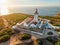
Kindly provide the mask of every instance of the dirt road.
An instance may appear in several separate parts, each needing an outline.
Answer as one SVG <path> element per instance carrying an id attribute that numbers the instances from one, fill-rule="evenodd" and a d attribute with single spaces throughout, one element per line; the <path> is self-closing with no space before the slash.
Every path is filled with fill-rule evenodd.
<path id="1" fill-rule="evenodd" d="M 3 17 L 2 18 L 4 26 L 4 27 L 8 27 L 9 25 L 7 20 Z"/>

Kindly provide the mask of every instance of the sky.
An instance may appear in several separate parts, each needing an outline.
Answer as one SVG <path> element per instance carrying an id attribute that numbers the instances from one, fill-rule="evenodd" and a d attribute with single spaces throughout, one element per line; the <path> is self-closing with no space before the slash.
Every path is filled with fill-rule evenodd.
<path id="1" fill-rule="evenodd" d="M 60 6 L 60 0 L 0 0 L 0 6 L 4 5 L 11 6 L 34 6 L 32 5 L 37 6 Z"/>

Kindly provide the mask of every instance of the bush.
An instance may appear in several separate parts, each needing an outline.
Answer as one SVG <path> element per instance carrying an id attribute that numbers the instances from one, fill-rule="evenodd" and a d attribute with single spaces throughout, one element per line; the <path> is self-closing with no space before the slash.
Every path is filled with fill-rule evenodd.
<path id="1" fill-rule="evenodd" d="M 59 32 L 60 32 L 60 28 L 58 29 L 55 30 Z"/>
<path id="2" fill-rule="evenodd" d="M 46 39 L 54 44 L 59 40 L 55 37 L 49 37 Z"/>
<path id="3" fill-rule="evenodd" d="M 55 42 L 55 45 L 60 45 L 60 41 L 59 40 L 56 44 Z"/>
<path id="4" fill-rule="evenodd" d="M 8 33 L 6 32 L 0 32 L 0 36 L 6 35 Z"/>
<path id="5" fill-rule="evenodd" d="M 37 45 L 42 45 L 42 43 L 41 39 L 37 39 L 36 42 L 37 40 Z"/>
<path id="6" fill-rule="evenodd" d="M 3 42 L 7 41 L 11 38 L 10 37 L 9 35 L 3 35 L 5 36 L 1 36 L 0 39 L 0 43 Z"/>
<path id="7" fill-rule="evenodd" d="M 13 34 L 14 34 L 13 30 L 9 28 L 7 28 L 3 31 L 7 33 L 6 34 L 12 35 Z"/>
<path id="8" fill-rule="evenodd" d="M 31 35 L 29 34 L 21 34 L 19 37 L 20 40 L 26 40 L 31 38 Z"/>
<path id="9" fill-rule="evenodd" d="M 6 29 L 0 32 L 0 36 L 7 35 L 7 34 L 11 35 L 15 33 L 11 30 L 12 29 L 7 28 Z"/>
<path id="10" fill-rule="evenodd" d="M 3 42 L 4 42 L 10 39 L 10 37 L 14 32 L 9 28 L 5 28 L 5 30 L 1 31 L 0 34 L 0 43 Z"/>

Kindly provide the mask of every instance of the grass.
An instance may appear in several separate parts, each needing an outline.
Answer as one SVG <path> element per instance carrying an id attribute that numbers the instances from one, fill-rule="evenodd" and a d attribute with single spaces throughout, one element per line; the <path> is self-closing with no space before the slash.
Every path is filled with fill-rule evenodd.
<path id="1" fill-rule="evenodd" d="M 4 16 L 7 20 L 8 20 L 9 24 L 14 25 L 18 22 L 21 22 L 28 17 L 32 17 L 30 16 L 34 17 L 31 15 L 27 14 L 15 13 L 16 14 L 12 14 Z M 47 16 L 39 16 L 39 17 L 51 20 L 51 22 L 49 22 L 55 26 L 60 26 L 60 17 L 59 16 L 57 17 L 53 16 L 55 17 Z"/>
<path id="2" fill-rule="evenodd" d="M 28 17 L 33 17 L 33 15 L 25 14 L 19 13 L 15 13 L 13 14 L 12 14 L 4 16 L 7 20 L 11 26 L 15 25 L 16 23 L 21 22 Z M 50 23 L 55 26 L 60 26 L 60 17 L 58 16 L 38 16 L 41 18 L 50 20 Z M 60 29 L 59 28 L 59 30 L 60 30 Z"/>
<path id="3" fill-rule="evenodd" d="M 31 35 L 29 34 L 24 34 L 26 33 L 22 34 L 19 36 L 20 41 L 21 40 L 26 40 L 31 38 Z"/>
<path id="4" fill-rule="evenodd" d="M 0 39 L 0 43 L 3 42 L 8 41 L 10 39 L 10 35 L 3 35 L 5 36 L 1 36 Z"/>
<path id="5" fill-rule="evenodd" d="M 28 17 L 30 16 L 26 14 L 20 14 L 22 13 L 18 14 L 20 13 L 14 13 L 16 14 L 11 14 L 4 17 L 8 20 L 9 24 L 14 25 L 19 22 L 21 22 Z"/>
<path id="6" fill-rule="evenodd" d="M 52 16 L 54 17 L 48 16 L 39 16 L 46 19 L 49 19 L 51 24 L 53 24 L 55 26 L 60 26 L 60 17 L 58 16 L 59 17 Z"/>
<path id="7" fill-rule="evenodd" d="M 3 22 L 1 16 L 0 19 L 0 31 L 3 27 Z"/>
<path id="8" fill-rule="evenodd" d="M 13 30 L 9 28 L 6 28 L 2 31 L 0 31 L 0 43 L 3 42 L 8 41 L 10 38 L 12 34 L 14 34 Z"/>
<path id="9" fill-rule="evenodd" d="M 60 45 L 60 41 L 59 40 L 56 44 L 55 42 L 55 45 Z"/>
<path id="10" fill-rule="evenodd" d="M 27 14 L 15 13 L 13 14 L 5 15 L 4 17 L 8 22 L 11 26 L 15 25 L 16 23 L 21 22 L 28 17 L 34 17 L 31 15 Z M 0 31 L 3 27 L 4 31 L 2 32 L 0 32 L 0 40 L 3 39 L 1 40 L 5 39 L 5 35 L 7 37 L 9 34 L 9 38 L 13 33 L 12 31 L 14 31 L 10 28 L 4 28 L 3 22 L 1 16 L 0 17 Z M 55 17 L 54 15 L 54 17 L 46 16 L 39 16 L 39 17 L 51 20 L 50 23 L 54 25 L 55 26 L 60 26 L 60 17 L 59 16 Z M 60 30 L 60 29 L 59 28 L 59 30 Z"/>

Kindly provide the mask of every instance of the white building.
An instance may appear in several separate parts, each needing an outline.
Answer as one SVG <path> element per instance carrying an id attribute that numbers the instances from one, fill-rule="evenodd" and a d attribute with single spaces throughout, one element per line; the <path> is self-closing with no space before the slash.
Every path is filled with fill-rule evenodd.
<path id="1" fill-rule="evenodd" d="M 52 24 L 51 25 L 47 19 L 44 19 L 38 18 L 38 9 L 36 9 L 34 14 L 34 18 L 29 18 L 24 22 L 24 26 L 28 27 L 37 28 L 37 27 L 40 28 L 44 27 L 47 28 L 54 28 Z M 27 24 L 27 22 L 28 22 L 28 23 Z"/>
<path id="2" fill-rule="evenodd" d="M 48 36 L 58 36 L 58 33 L 54 30 L 54 26 L 52 24 L 49 23 L 49 20 L 46 19 L 38 18 L 38 9 L 35 10 L 34 17 L 29 17 L 25 19 L 24 21 L 18 24 L 18 23 L 15 26 L 13 26 L 13 29 L 21 30 L 20 31 L 28 33 L 28 34 L 32 34 L 40 38 L 42 38 L 42 37 L 48 37 Z M 27 30 L 27 27 L 31 31 L 30 32 Z M 19 28 L 22 27 L 23 29 Z M 23 29 L 26 29 L 26 30 L 23 30 Z M 40 37 L 38 36 L 41 35 Z M 32 31 L 32 30 L 34 30 Z M 32 30 L 31 29 L 32 29 Z M 27 30 L 27 31 L 26 30 Z M 31 32 L 31 33 L 30 33 Z"/>

